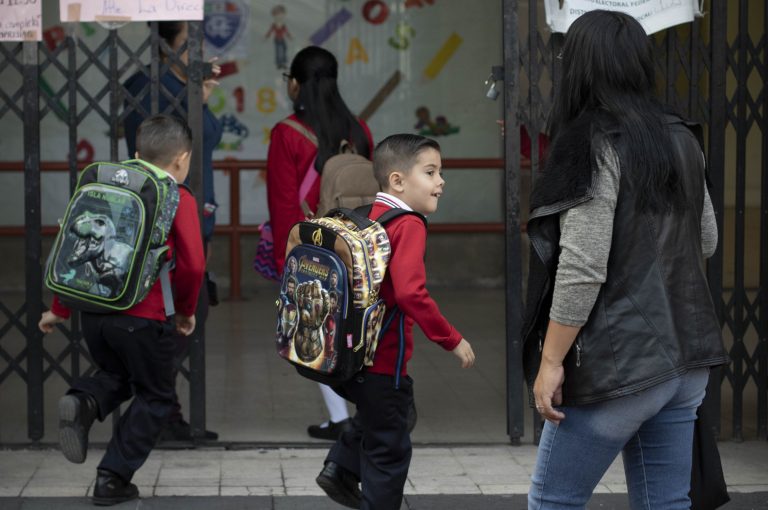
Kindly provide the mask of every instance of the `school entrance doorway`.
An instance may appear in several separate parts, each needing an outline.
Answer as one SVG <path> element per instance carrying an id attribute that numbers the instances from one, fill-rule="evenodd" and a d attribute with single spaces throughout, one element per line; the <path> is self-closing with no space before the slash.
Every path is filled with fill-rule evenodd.
<path id="1" fill-rule="evenodd" d="M 525 222 L 530 182 L 540 169 L 547 110 L 560 67 L 556 56 L 563 39 L 546 29 L 541 1 L 497 0 L 468 9 L 465 2 L 405 1 L 396 9 L 381 1 L 319 2 L 286 1 L 290 56 L 308 39 L 334 52 L 339 60 L 341 88 L 353 109 L 371 125 L 376 141 L 393 132 L 417 132 L 437 138 L 443 147 L 447 187 L 438 212 L 431 220 L 427 260 L 430 288 L 445 314 L 472 343 L 478 356 L 476 369 L 461 372 L 455 359 L 418 335 L 412 366 L 419 417 L 415 443 L 515 443 L 534 440 L 539 424 L 528 408 L 520 366 L 520 327 L 526 256 Z M 42 289 L 42 268 L 56 225 L 80 169 L 88 159 L 118 160 L 127 157 L 120 131 L 123 117 L 150 96 L 152 112 L 167 93 L 158 80 L 170 65 L 159 58 L 162 50 L 174 62 L 178 57 L 160 39 L 156 23 L 101 26 L 97 23 L 61 24 L 57 13 L 44 16 L 44 42 L 0 43 L 0 178 L 8 192 L 1 242 L 8 253 L 0 299 L 0 404 L 15 415 L 0 422 L 0 445 L 56 442 L 56 401 L 73 378 L 94 371 L 75 319 L 44 339 L 35 326 L 51 296 Z M 192 341 L 179 386 L 185 414 L 198 438 L 206 428 L 219 433 L 221 445 L 307 443 L 306 426 L 327 419 L 317 386 L 299 376 L 273 353 L 275 285 L 257 278 L 250 263 L 266 208 L 263 182 L 269 127 L 291 111 L 283 90 L 276 40 L 260 38 L 272 27 L 271 3 L 222 0 L 205 21 L 189 23 L 188 84 L 184 95 L 170 98 L 171 107 L 186 116 L 196 138 L 193 184 L 199 191 L 203 101 L 201 83 L 210 52 L 227 47 L 221 62 L 228 73 L 207 105 L 225 125 L 225 138 L 215 154 L 218 219 L 210 266 L 217 275 L 221 301 Z M 723 437 L 766 437 L 768 418 L 767 280 L 768 199 L 765 150 L 768 130 L 763 120 L 766 74 L 766 7 L 757 1 L 735 3 L 713 0 L 705 17 L 654 36 L 661 93 L 666 101 L 707 127 L 707 148 L 722 245 L 708 266 L 710 283 L 733 361 L 710 388 L 709 407 L 720 412 Z M 143 68 L 151 84 L 136 96 L 130 96 L 122 83 Z M 96 443 L 109 437 L 109 420 L 93 430 Z M 491 86 L 503 92 L 497 102 L 484 98 Z M 495 120 L 504 118 L 507 137 L 501 138 Z"/>

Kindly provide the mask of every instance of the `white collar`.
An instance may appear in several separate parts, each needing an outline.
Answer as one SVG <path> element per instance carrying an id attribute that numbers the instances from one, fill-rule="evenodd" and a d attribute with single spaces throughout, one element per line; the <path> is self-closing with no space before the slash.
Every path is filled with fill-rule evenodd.
<path id="1" fill-rule="evenodd" d="M 397 197 L 387 193 L 383 192 L 378 192 L 376 196 L 376 201 L 380 203 L 387 205 L 392 208 L 400 208 L 408 211 L 412 211 L 414 210 L 403 201 Z"/>

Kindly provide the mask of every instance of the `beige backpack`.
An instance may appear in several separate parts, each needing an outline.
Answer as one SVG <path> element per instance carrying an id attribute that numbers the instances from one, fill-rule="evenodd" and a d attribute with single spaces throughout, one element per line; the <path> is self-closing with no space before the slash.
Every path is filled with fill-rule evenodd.
<path id="1" fill-rule="evenodd" d="M 322 170 L 318 210 L 314 212 L 315 217 L 323 216 L 332 209 L 341 208 L 355 209 L 360 206 L 373 203 L 380 188 L 374 176 L 372 162 L 363 156 L 356 154 L 353 146 L 348 141 L 342 140 L 338 154 L 328 159 L 324 165 Z M 316 146 L 318 145 L 317 137 L 304 126 L 291 119 L 284 119 L 282 122 L 302 134 Z"/>

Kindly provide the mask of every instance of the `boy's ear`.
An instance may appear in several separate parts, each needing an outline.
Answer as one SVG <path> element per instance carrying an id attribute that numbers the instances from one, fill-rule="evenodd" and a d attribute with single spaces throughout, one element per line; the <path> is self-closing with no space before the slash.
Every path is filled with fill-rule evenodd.
<path id="1" fill-rule="evenodd" d="M 397 171 L 389 173 L 388 179 L 389 189 L 395 191 L 402 192 L 404 188 L 403 179 L 403 174 Z"/>
<path id="2" fill-rule="evenodd" d="M 191 151 L 187 151 L 182 153 L 177 154 L 173 161 L 173 166 L 179 170 L 184 168 L 188 161 L 191 157 Z"/>

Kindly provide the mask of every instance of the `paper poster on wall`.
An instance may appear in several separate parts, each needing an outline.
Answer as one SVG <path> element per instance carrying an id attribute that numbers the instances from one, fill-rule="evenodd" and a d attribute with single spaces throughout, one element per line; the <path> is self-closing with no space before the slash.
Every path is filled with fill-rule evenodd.
<path id="1" fill-rule="evenodd" d="M 115 0 L 59 0 L 61 22 L 114 22 L 176 20 L 202 20 L 204 15 L 203 0 L 134 0 L 130 2 Z"/>
<path id="2" fill-rule="evenodd" d="M 15 2 L 0 0 L 0 9 L 2 12 L 0 19 L 0 41 L 42 41 L 42 18 L 41 6 L 42 0 L 32 0 L 25 2 Z"/>
<path id="3" fill-rule="evenodd" d="M 553 32 L 565 33 L 573 22 L 584 13 L 599 9 L 623 12 L 637 19 L 649 35 L 673 26 L 694 21 L 694 16 L 701 16 L 700 0 L 544 0 L 546 20 Z"/>

